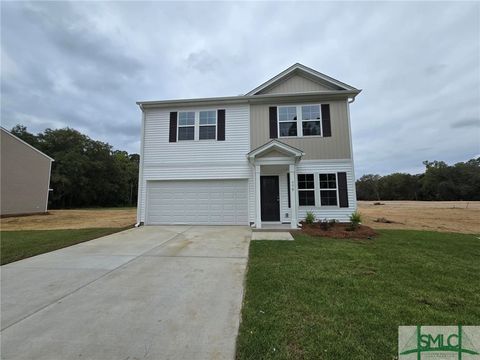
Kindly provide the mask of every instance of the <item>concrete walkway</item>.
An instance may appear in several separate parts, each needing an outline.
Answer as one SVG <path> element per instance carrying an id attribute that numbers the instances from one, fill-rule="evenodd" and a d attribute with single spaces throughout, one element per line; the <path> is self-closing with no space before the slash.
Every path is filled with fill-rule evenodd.
<path id="1" fill-rule="evenodd" d="M 133 229 L 10 264 L 1 267 L 1 359 L 80 359 L 119 360 L 130 359 L 233 359 L 243 292 L 243 281 L 247 260 L 250 229 L 246 227 L 161 226 Z"/>

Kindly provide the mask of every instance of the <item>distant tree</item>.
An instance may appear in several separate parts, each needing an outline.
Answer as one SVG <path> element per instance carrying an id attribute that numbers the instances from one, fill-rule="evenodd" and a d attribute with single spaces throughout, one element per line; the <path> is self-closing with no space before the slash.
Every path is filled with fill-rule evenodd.
<path id="1" fill-rule="evenodd" d="M 364 175 L 356 182 L 357 196 L 359 200 L 463 200 L 480 200 L 480 158 L 476 158 L 465 162 L 459 162 L 452 166 L 442 161 L 424 161 L 425 169 L 425 173 L 416 175 L 401 173 L 395 173 L 383 176 L 377 175 Z"/>
<path id="2" fill-rule="evenodd" d="M 379 183 L 381 176 L 379 175 L 368 174 L 362 176 L 356 183 L 357 198 L 360 200 L 380 200 Z"/>
<path id="3" fill-rule="evenodd" d="M 37 136 L 27 131 L 27 128 L 22 125 L 18 124 L 12 128 L 10 132 L 14 135 L 31 145 L 37 148 L 38 144 Z"/>

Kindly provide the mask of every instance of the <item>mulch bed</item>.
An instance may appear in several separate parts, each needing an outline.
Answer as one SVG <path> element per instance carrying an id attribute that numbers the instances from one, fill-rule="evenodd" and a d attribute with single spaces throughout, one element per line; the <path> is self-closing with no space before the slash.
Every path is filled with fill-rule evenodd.
<path id="1" fill-rule="evenodd" d="M 335 238 L 341 238 L 368 239 L 373 237 L 378 234 L 371 228 L 367 226 L 363 225 L 359 225 L 354 231 L 347 230 L 350 224 L 346 223 L 336 223 L 327 230 L 322 229 L 319 223 L 309 224 L 302 222 L 302 229 L 301 231 L 311 236 L 315 236 Z"/>

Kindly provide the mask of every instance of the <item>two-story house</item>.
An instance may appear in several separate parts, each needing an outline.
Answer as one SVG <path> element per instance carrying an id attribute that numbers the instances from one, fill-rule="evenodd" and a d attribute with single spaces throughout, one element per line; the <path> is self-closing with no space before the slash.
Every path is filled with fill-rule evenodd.
<path id="1" fill-rule="evenodd" d="M 224 97 L 138 102 L 142 112 L 141 155 L 137 222 L 147 224 L 162 224 L 249 225 L 259 228 L 268 223 L 288 223 L 294 229 L 310 210 L 320 219 L 335 219 L 348 222 L 349 215 L 356 210 L 355 182 L 349 107 L 360 90 L 297 63 L 245 95 Z"/>

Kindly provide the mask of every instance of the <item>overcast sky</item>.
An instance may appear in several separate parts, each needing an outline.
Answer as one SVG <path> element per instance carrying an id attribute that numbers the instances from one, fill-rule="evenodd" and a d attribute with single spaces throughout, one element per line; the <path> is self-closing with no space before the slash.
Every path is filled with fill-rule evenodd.
<path id="1" fill-rule="evenodd" d="M 141 114 L 134 101 L 234 95 L 244 94 L 296 62 L 303 64 L 363 90 L 351 107 L 354 153 L 357 176 L 367 173 L 421 172 L 423 160 L 463 161 L 480 155 L 480 3 L 417 2 L 395 3 L 288 3 L 252 2 L 248 3 L 74 2 L 35 3 L 1 2 L 1 116 L 2 126 L 10 128 L 19 122 L 35 133 L 48 128 L 72 127 L 98 140 L 109 142 L 117 149 L 139 152 Z"/>

